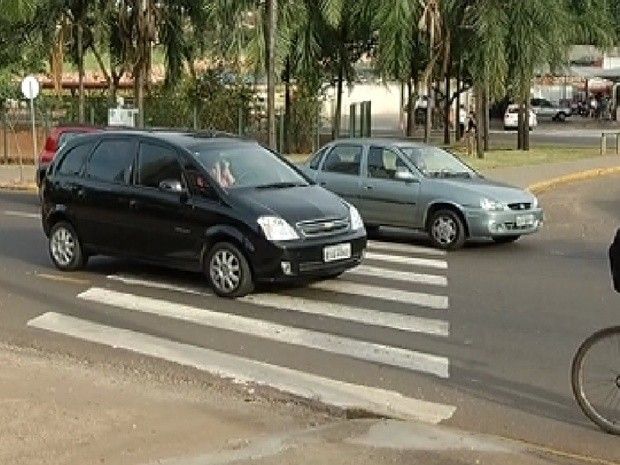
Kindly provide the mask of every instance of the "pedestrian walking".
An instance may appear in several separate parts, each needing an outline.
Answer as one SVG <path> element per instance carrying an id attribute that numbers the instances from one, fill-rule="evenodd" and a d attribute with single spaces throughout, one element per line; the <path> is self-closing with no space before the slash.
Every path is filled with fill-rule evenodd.
<path id="1" fill-rule="evenodd" d="M 597 110 L 597 101 L 594 95 L 590 99 L 589 105 L 589 109 L 590 109 L 589 115 L 591 118 L 595 118 Z"/>
<path id="2" fill-rule="evenodd" d="M 466 133 L 467 137 L 467 154 L 473 156 L 476 152 L 476 144 L 477 140 L 476 135 L 478 129 L 477 124 L 477 119 L 475 113 L 470 110 L 469 115 L 467 122 L 467 129 Z"/>
<path id="3" fill-rule="evenodd" d="M 463 138 L 465 133 L 465 127 L 467 119 L 467 113 L 464 105 L 461 105 L 459 109 L 459 129 L 458 136 L 459 140 Z"/>

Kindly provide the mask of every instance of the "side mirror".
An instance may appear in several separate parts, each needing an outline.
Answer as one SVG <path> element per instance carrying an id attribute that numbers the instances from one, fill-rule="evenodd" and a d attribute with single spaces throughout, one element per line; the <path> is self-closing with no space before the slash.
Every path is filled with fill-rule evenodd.
<path id="1" fill-rule="evenodd" d="M 176 193 L 180 194 L 185 193 L 185 188 L 184 190 L 182 183 L 178 180 L 170 179 L 168 180 L 164 180 L 160 182 L 159 186 L 159 190 L 170 193 Z"/>
<path id="2" fill-rule="evenodd" d="M 413 173 L 408 170 L 400 170 L 395 172 L 395 179 L 402 181 L 408 182 L 412 182 L 416 180 L 417 179 Z"/>

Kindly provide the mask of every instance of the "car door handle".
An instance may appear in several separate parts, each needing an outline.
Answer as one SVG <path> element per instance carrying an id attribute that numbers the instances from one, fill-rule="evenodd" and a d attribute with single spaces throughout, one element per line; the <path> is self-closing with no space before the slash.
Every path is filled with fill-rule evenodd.
<path id="1" fill-rule="evenodd" d="M 369 185 L 366 185 L 365 188 L 367 190 L 373 190 L 373 186 Z"/>
<path id="2" fill-rule="evenodd" d="M 140 203 L 138 200 L 134 199 L 130 199 L 129 202 L 129 207 L 133 209 L 138 209 L 140 205 Z"/>

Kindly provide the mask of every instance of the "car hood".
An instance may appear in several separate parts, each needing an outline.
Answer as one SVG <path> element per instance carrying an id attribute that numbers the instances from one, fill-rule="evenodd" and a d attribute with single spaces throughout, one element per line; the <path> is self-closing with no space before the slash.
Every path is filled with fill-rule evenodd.
<path id="1" fill-rule="evenodd" d="M 464 189 L 480 195 L 489 199 L 505 203 L 525 203 L 532 202 L 534 198 L 532 194 L 518 187 L 494 181 L 481 177 L 474 178 L 465 178 L 443 179 L 440 182 L 447 184 L 456 188 Z"/>
<path id="2" fill-rule="evenodd" d="M 273 215 L 281 217 L 291 224 L 303 221 L 328 218 L 348 218 L 349 212 L 343 200 L 336 195 L 316 185 L 301 187 L 266 189 L 245 189 L 231 192 L 232 198 L 243 203 L 259 216 L 264 215 Z"/>

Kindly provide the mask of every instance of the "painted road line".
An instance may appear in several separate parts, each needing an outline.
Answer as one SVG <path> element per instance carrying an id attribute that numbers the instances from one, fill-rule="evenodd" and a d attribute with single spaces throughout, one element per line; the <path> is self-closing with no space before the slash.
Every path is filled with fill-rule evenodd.
<path id="1" fill-rule="evenodd" d="M 421 306 L 436 309 L 448 309 L 448 297 L 446 296 L 400 290 L 351 282 L 340 279 L 336 280 L 324 281 L 311 284 L 308 288 L 312 288 L 326 291 L 357 295 Z M 203 290 L 187 286 L 178 286 L 161 281 L 141 278 L 135 278 L 124 275 L 109 275 L 108 279 L 117 281 L 129 285 L 135 285 L 173 291 L 202 296 L 213 296 L 207 289 Z"/>
<path id="2" fill-rule="evenodd" d="M 99 288 L 92 288 L 78 295 L 81 299 L 120 308 L 188 322 L 200 325 L 239 333 L 270 340 L 324 351 L 363 360 L 431 374 L 444 378 L 449 377 L 449 362 L 447 358 L 406 349 L 379 344 L 293 327 L 256 319 L 179 304 L 172 302 Z"/>
<path id="3" fill-rule="evenodd" d="M 360 265 L 348 271 L 347 271 L 345 275 L 357 275 L 371 277 L 376 277 L 390 280 L 407 282 L 408 283 L 415 283 L 440 286 L 447 286 L 447 278 L 443 276 L 417 273 L 393 270 L 384 268 L 366 265 Z"/>
<path id="4" fill-rule="evenodd" d="M 371 326 L 378 326 L 412 332 L 443 336 L 449 336 L 449 322 L 441 320 L 424 318 L 410 315 L 372 310 L 339 304 L 277 294 L 254 294 L 237 300 L 247 303 L 286 310 L 349 321 Z"/>
<path id="5" fill-rule="evenodd" d="M 420 421 L 435 424 L 452 417 L 457 407 L 406 397 L 397 392 L 373 387 L 348 383 L 262 362 L 181 343 L 133 331 L 99 324 L 69 316 L 48 312 L 29 321 L 28 326 L 41 329 L 118 349 L 123 349 L 144 355 L 195 368 L 219 377 L 230 379 L 237 383 L 251 383 L 270 387 L 280 391 L 342 409 L 367 411 L 378 415 Z"/>
<path id="6" fill-rule="evenodd" d="M 25 218 L 34 219 L 40 219 L 41 215 L 39 214 L 20 211 L 15 211 L 5 210 L 2 214 L 9 216 Z"/>
<path id="7" fill-rule="evenodd" d="M 123 284 L 135 286 L 140 286 L 164 290 L 167 290 L 194 295 L 210 297 L 214 295 L 207 287 L 202 288 L 195 287 L 174 285 L 164 281 L 116 274 L 117 275 L 108 275 L 107 279 L 123 283 Z"/>
<path id="8" fill-rule="evenodd" d="M 364 256 L 367 260 L 374 260 L 396 264 L 400 264 L 425 267 L 428 267 L 440 269 L 447 269 L 448 265 L 446 261 L 442 260 L 422 258 L 393 255 L 370 252 L 367 251 Z"/>
<path id="9" fill-rule="evenodd" d="M 52 274 L 40 273 L 36 273 L 35 276 L 41 278 L 53 281 L 64 282 L 81 285 L 90 284 L 90 281 L 87 279 L 83 279 L 62 275 Z"/>
<path id="10" fill-rule="evenodd" d="M 270 293 L 254 294 L 236 300 L 244 303 L 321 316 L 359 323 L 367 325 L 385 327 L 410 332 L 421 333 L 440 336 L 449 336 L 449 322 L 441 320 L 432 319 L 397 313 L 385 312 L 327 302 Z M 193 288 L 172 285 L 163 282 L 144 279 L 137 279 L 122 275 L 111 275 L 107 278 L 126 284 L 169 290 L 193 295 L 208 296 L 212 295 Z"/>
<path id="11" fill-rule="evenodd" d="M 362 296 L 389 301 L 402 303 L 435 309 L 448 309 L 448 297 L 444 296 L 417 292 L 406 291 L 346 281 L 337 278 L 337 280 L 323 281 L 314 283 L 309 286 L 311 288 L 325 291 Z"/>
<path id="12" fill-rule="evenodd" d="M 434 248 L 397 243 L 379 241 L 369 240 L 368 243 L 368 249 L 371 250 L 387 251 L 404 253 L 421 254 L 439 256 L 445 256 L 447 255 L 446 251 Z"/>

